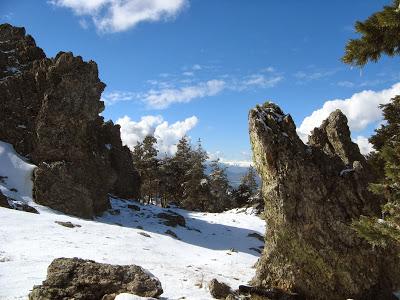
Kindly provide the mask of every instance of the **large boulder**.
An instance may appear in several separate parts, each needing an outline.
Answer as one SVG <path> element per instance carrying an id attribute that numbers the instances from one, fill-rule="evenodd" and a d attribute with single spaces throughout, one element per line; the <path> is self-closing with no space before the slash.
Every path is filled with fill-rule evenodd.
<path id="1" fill-rule="evenodd" d="M 46 58 L 44 52 L 36 46 L 34 39 L 25 33 L 25 29 L 4 24 L 0 26 L 0 115 L 0 140 L 11 143 L 18 153 L 28 158 L 39 167 L 34 171 L 34 188 L 33 195 L 36 202 L 73 215 L 88 218 L 101 213 L 109 207 L 108 192 L 120 197 L 129 198 L 137 197 L 139 189 L 139 176 L 134 167 L 129 149 L 122 145 L 119 126 L 103 120 L 99 114 L 104 110 L 104 103 L 99 99 L 106 85 L 99 80 L 97 64 L 92 61 L 86 62 L 79 56 L 63 52 L 58 53 L 55 58 Z"/>
<path id="2" fill-rule="evenodd" d="M 249 128 L 255 166 L 262 178 L 267 228 L 265 249 L 257 267 L 257 273 L 253 283 L 258 286 L 268 288 L 277 288 L 290 292 L 297 292 L 307 299 L 391 299 L 393 290 L 400 288 L 399 255 L 392 249 L 375 248 L 359 237 L 350 224 L 362 215 L 377 216 L 380 210 L 381 200 L 369 192 L 367 187 L 373 176 L 358 148 L 351 140 L 346 117 L 339 110 L 332 113 L 320 128 L 316 128 L 309 139 L 309 144 L 305 146 L 296 133 L 296 127 L 290 115 L 285 115 L 278 106 L 272 103 L 266 103 L 251 110 L 249 114 Z"/>
<path id="3" fill-rule="evenodd" d="M 144 297 L 159 297 L 163 292 L 160 281 L 140 267 L 135 265 L 129 265 L 123 266 L 97 263 L 93 261 L 76 258 L 57 258 L 48 267 L 46 280 L 40 286 L 35 286 L 29 296 L 29 300 L 45 300 L 64 299 L 87 300 L 113 299 L 117 294 L 124 293 L 129 293 Z"/>

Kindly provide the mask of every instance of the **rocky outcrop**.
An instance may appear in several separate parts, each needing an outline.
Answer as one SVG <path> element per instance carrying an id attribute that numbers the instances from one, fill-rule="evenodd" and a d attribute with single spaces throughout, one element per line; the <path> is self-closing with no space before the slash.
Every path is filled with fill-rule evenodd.
<path id="1" fill-rule="evenodd" d="M 108 193 L 127 198 L 136 197 L 139 189 L 139 177 L 133 165 L 129 149 L 122 145 L 119 128 L 110 121 L 105 123 L 99 114 L 105 109 L 100 97 L 105 85 L 99 80 L 96 62 L 84 62 L 80 56 L 75 56 L 71 53 L 60 52 L 52 59 L 46 58 L 44 52 L 37 47 L 32 37 L 25 34 L 25 29 L 3 24 L 0 28 L 0 103 L 2 108 L 0 112 L 0 140 L 12 143 L 18 153 L 31 159 L 38 167 L 34 173 L 34 200 L 39 203 L 72 215 L 89 218 L 106 210 L 109 206 Z"/>
<path id="2" fill-rule="evenodd" d="M 113 299 L 117 294 L 124 293 L 128 293 L 144 297 L 157 297 L 163 293 L 160 281 L 137 265 L 131 265 L 123 266 L 97 263 L 93 261 L 74 258 L 58 258 L 53 261 L 48 268 L 46 280 L 39 286 L 35 286 L 29 296 L 29 300 L 44 300 L 65 299 L 88 300 Z"/>
<path id="3" fill-rule="evenodd" d="M 254 280 L 255 285 L 266 288 L 272 287 L 291 292 L 296 292 L 308 299 L 391 299 L 393 290 L 400 288 L 399 261 L 398 253 L 393 253 L 391 249 L 374 248 L 358 236 L 351 226 L 352 221 L 357 219 L 362 215 L 379 215 L 381 200 L 369 192 L 367 187 L 372 175 L 364 158 L 360 153 L 357 145 L 352 143 L 346 117 L 338 110 L 332 113 L 322 126 L 314 130 L 306 146 L 296 134 L 296 127 L 290 115 L 285 115 L 276 104 L 266 103 L 251 110 L 249 114 L 250 135 L 253 152 L 253 159 L 257 169 L 262 178 L 267 228 L 265 249 L 257 267 L 257 274 Z"/>

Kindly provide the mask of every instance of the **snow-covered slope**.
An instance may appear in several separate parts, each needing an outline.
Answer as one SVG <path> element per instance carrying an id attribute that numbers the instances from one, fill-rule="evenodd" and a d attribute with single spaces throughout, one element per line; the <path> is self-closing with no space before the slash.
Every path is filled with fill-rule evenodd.
<path id="1" fill-rule="evenodd" d="M 235 288 L 251 279 L 254 274 L 253 266 L 259 254 L 249 248 L 259 248 L 263 244 L 255 238 L 247 235 L 255 232 L 264 234 L 264 222 L 249 211 L 240 211 L 236 210 L 217 214 L 190 212 L 178 209 L 170 209 L 186 217 L 186 227 L 167 227 L 156 215 L 164 209 L 154 206 L 145 206 L 120 199 L 111 198 L 113 210 L 92 221 L 67 216 L 39 205 L 32 204 L 41 214 L 33 214 L 0 207 L 0 299 L 26 299 L 31 288 L 45 279 L 47 267 L 55 257 L 77 257 L 90 259 L 100 262 L 115 264 L 137 264 L 147 269 L 161 280 L 164 291 L 162 299 L 211 299 L 206 283 L 213 278 L 224 281 Z M 12 193 L 15 198 L 31 203 L 31 183 L 29 179 L 34 166 L 27 164 L 15 153 L 9 144 L 0 143 L 0 176 L 8 176 L 6 183 L 0 185 L 3 194 Z M 69 228 L 59 225 L 55 221 L 71 222 L 82 227 Z M 171 229 L 179 238 L 178 240 L 164 233 Z M 128 208 L 129 203 L 137 205 L 140 211 Z M 9 192 L 14 186 L 19 192 Z"/>

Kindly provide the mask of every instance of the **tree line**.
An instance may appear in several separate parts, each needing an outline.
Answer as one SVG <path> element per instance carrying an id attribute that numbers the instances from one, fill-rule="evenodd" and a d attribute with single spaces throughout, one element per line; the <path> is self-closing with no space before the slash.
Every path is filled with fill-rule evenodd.
<path id="1" fill-rule="evenodd" d="M 153 135 L 147 135 L 142 142 L 138 142 L 132 152 L 133 161 L 141 177 L 140 201 L 147 204 L 156 204 L 164 207 L 173 204 L 184 209 L 213 212 L 218 212 L 246 205 L 260 200 L 259 191 L 256 179 L 257 175 L 254 168 L 250 167 L 237 188 L 233 188 L 229 183 L 225 167 L 221 165 L 218 159 L 208 163 L 209 156 L 202 146 L 200 138 L 193 147 L 187 136 L 182 137 L 177 144 L 177 149 L 174 155 L 165 155 L 160 157 L 156 147 L 157 141 Z"/>

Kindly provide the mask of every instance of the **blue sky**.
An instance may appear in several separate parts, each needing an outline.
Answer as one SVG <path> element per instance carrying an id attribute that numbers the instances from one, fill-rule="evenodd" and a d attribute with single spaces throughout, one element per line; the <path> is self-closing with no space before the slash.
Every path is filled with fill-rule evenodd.
<path id="1" fill-rule="evenodd" d="M 356 20 L 362 20 L 392 1 L 388 0 L 284 1 L 260 0 L 65 0 L 43 1 L 19 0 L 3 0 L 0 5 L 1 22 L 7 22 L 17 26 L 24 26 L 50 58 L 60 51 L 71 51 L 87 60 L 98 62 L 100 79 L 108 85 L 102 97 L 107 103 L 104 117 L 122 123 L 125 142 L 132 144 L 144 134 L 155 131 L 163 141 L 162 151 L 173 151 L 173 144 L 180 135 L 186 133 L 194 140 L 201 138 L 204 146 L 210 153 L 221 156 L 225 160 L 249 160 L 250 149 L 247 124 L 247 112 L 258 103 L 273 100 L 292 116 L 304 135 L 334 108 L 341 108 L 348 114 L 354 139 L 360 142 L 361 147 L 368 147 L 365 140 L 380 120 L 380 113 L 376 106 L 400 91 L 400 75 L 398 58 L 383 58 L 378 64 L 369 64 L 361 70 L 342 64 L 340 60 L 347 40 L 355 36 L 352 26 Z M 301 126 L 307 115 L 311 117 Z M 150 116 L 139 122 L 143 116 Z"/>

